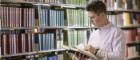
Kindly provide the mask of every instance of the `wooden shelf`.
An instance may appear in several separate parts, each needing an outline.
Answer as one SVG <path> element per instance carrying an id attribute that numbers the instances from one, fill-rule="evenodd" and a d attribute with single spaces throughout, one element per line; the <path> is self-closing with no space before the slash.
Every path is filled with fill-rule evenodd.
<path id="1" fill-rule="evenodd" d="M 11 28 L 12 27 L 8 28 L 0 28 L 0 30 L 26 30 L 33 29 L 33 27 L 15 27 Z"/>
<path id="2" fill-rule="evenodd" d="M 30 58 L 28 57 L 34 55 L 36 57 L 40 57 L 37 55 L 45 54 L 45 56 L 49 55 L 47 56 L 54 54 L 52 55 L 56 55 L 60 53 L 61 54 L 67 50 L 65 49 L 52 49 L 54 50 L 50 50 L 40 51 L 36 51 L 32 52 L 20 53 L 16 54 L 8 55 L 1 56 L 2 59 L 15 57 L 19 57 Z"/>
<path id="3" fill-rule="evenodd" d="M 127 29 L 136 28 L 140 28 L 140 25 L 131 25 L 129 26 L 118 26 L 122 29 Z"/>
<path id="4" fill-rule="evenodd" d="M 7 1 L 3 2 L 0 2 L 2 4 L 35 4 L 37 2 L 32 2 L 20 1 L 15 2 L 13 1 L 7 2 L 9 1 L 5 2 Z"/>
<path id="5" fill-rule="evenodd" d="M 42 6 L 58 6 L 62 8 L 71 8 L 78 9 L 76 8 L 80 9 L 84 9 L 85 11 L 85 6 L 82 6 L 70 4 L 66 4 L 54 3 L 52 4 L 44 3 L 30 2 L 0 2 L 2 4 L 29 4 L 37 6 L 41 5 Z M 126 9 L 108 9 L 107 12 L 127 12 L 140 13 L 140 10 Z"/>
<path id="6" fill-rule="evenodd" d="M 140 42 L 136 41 L 132 41 L 134 42 L 127 42 L 127 46 L 133 46 L 140 45 Z"/>
<path id="7" fill-rule="evenodd" d="M 84 9 L 86 8 L 78 5 L 66 4 L 57 4 L 59 3 L 49 4 L 41 3 L 37 3 L 33 5 L 40 6 L 54 6 L 64 8 L 65 8 L 78 9 Z"/>
<path id="8" fill-rule="evenodd" d="M 46 3 L 42 3 L 30 2 L 0 2 L 0 5 L 4 5 L 17 4 L 28 4 L 29 5 L 30 4 L 32 6 L 49 6 L 47 7 L 52 6 L 63 8 L 67 8 L 78 9 L 85 9 L 85 7 L 77 5 L 67 4 L 54 3 L 49 3 L 51 4 Z"/>
<path id="9" fill-rule="evenodd" d="M 136 10 L 128 9 L 109 9 L 111 10 L 107 10 L 107 12 L 131 12 L 136 13 L 140 13 L 140 10 Z"/>
<path id="10" fill-rule="evenodd" d="M 129 56 L 127 60 L 140 60 L 140 56 L 136 56 L 138 57 L 130 57 L 129 59 Z"/>
<path id="11" fill-rule="evenodd" d="M 72 27 L 66 26 L 51 26 L 53 27 L 47 26 L 49 27 L 45 26 L 47 27 L 16 27 L 10 28 L 12 27 L 8 28 L 0 28 L 0 30 L 29 30 L 38 28 L 47 29 L 61 29 L 65 30 L 74 29 L 92 29 L 93 28 L 94 29 L 96 27 L 87 27 L 89 26 L 85 27 L 87 26 L 84 27 L 80 26 L 82 27 L 78 26 L 80 27 L 76 26 Z M 140 28 L 140 25 L 132 25 L 128 26 L 117 26 L 120 27 L 122 29 L 129 29 L 136 28 Z"/>
<path id="12" fill-rule="evenodd" d="M 44 27 L 35 27 L 37 28 L 48 29 L 62 29 L 66 27 L 62 26 L 55 26 L 49 27 L 51 26 L 48 26 Z"/>

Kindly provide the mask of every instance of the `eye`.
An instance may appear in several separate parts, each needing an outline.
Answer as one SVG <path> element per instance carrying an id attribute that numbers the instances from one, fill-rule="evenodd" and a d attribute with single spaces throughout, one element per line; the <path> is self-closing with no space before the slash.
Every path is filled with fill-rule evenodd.
<path id="1" fill-rule="evenodd" d="M 93 16 L 91 17 L 90 18 L 90 19 L 94 19 L 96 17 Z"/>

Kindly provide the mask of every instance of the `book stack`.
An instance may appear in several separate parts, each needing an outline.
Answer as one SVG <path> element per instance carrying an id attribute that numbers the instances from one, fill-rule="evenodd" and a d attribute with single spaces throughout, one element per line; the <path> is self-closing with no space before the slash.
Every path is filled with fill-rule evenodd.
<path id="1" fill-rule="evenodd" d="M 139 38 L 140 38 L 139 32 L 139 28 L 137 29 L 133 28 L 135 29 L 123 30 L 125 34 L 125 37 L 127 41 L 127 49 L 126 47 L 127 51 L 126 54 L 127 52 L 127 57 L 130 58 L 136 57 L 140 55 L 140 48 L 139 50 L 140 45 L 139 40 L 140 42 Z"/>
<path id="2" fill-rule="evenodd" d="M 35 34 L 31 33 L 31 31 L 29 30 L 25 30 L 24 32 L 20 30 L 15 30 L 11 31 L 5 31 L 4 33 L 4 30 L 0 37 L 0 41 L 1 49 L 2 53 L 1 53 L 3 56 L 16 54 L 19 53 L 24 53 L 36 51 L 44 51 L 54 49 L 56 49 L 56 44 L 57 42 L 55 38 L 56 36 L 54 32 L 41 33 Z M 44 60 L 48 59 L 49 60 L 54 60 L 58 59 L 56 57 L 58 56 L 53 55 L 55 56 L 49 56 L 41 58 L 37 58 L 37 60 L 43 59 Z"/>
<path id="3" fill-rule="evenodd" d="M 39 25 L 37 26 L 43 27 L 48 26 L 53 27 L 57 27 L 64 26 L 64 11 L 62 10 L 54 10 L 46 8 L 38 8 L 38 10 L 39 22 L 38 20 Z"/>
<path id="4" fill-rule="evenodd" d="M 1 7 L 0 11 L 1 9 L 1 27 L 4 28 L 20 27 L 34 27 L 35 23 L 35 18 L 34 9 L 32 8 L 27 8 L 13 7 Z"/>
<path id="5" fill-rule="evenodd" d="M 1 0 L 1 2 L 32 2 L 45 3 L 63 3 L 63 0 Z"/>
<path id="6" fill-rule="evenodd" d="M 27 52 L 31 52 L 33 47 L 32 48 L 33 42 L 33 38 L 32 40 L 33 36 L 33 35 L 29 33 L 22 33 L 22 31 L 4 31 L 6 32 L 2 31 L 4 32 L 2 33 L 0 38 L 1 40 L 1 47 L 2 55 L 9 55 L 14 54 Z"/>
<path id="7" fill-rule="evenodd" d="M 24 0 L 1 0 L 0 2 L 24 2 Z"/>
<path id="8" fill-rule="evenodd" d="M 54 49 L 56 48 L 56 43 L 57 43 L 55 38 L 55 34 L 51 32 L 47 32 L 47 33 L 40 34 L 36 34 L 34 35 L 35 47 L 36 51 L 42 51 Z M 47 56 L 45 57 L 36 59 L 39 60 L 57 60 L 57 56 Z"/>
<path id="9" fill-rule="evenodd" d="M 64 44 L 70 46 L 68 47 L 72 47 L 77 46 L 77 45 L 83 43 L 81 44 L 86 44 L 87 42 L 87 31 L 85 30 L 70 30 L 64 33 L 65 36 L 64 39 Z M 67 40 L 67 41 L 66 42 L 66 40 Z"/>
<path id="10" fill-rule="evenodd" d="M 83 10 L 78 10 L 70 9 L 66 9 L 66 14 L 68 15 L 66 15 L 68 23 L 67 21 L 67 23 L 69 27 L 89 27 L 90 25 L 88 17 L 87 12 Z"/>
<path id="11" fill-rule="evenodd" d="M 139 19 L 140 15 L 140 14 L 132 13 L 125 12 L 123 13 L 115 14 L 109 13 L 109 15 L 107 16 L 110 22 L 111 22 L 115 25 L 120 26 L 128 26 L 135 25 L 139 25 L 140 24 L 139 20 L 140 22 L 140 17 Z"/>
<path id="12" fill-rule="evenodd" d="M 140 4 L 139 6 L 140 1 L 138 0 L 103 0 L 101 1 L 105 2 L 106 5 L 108 10 L 113 9 L 126 9 L 139 10 L 140 8 Z"/>
<path id="13" fill-rule="evenodd" d="M 131 42 L 132 42 L 136 41 L 137 31 L 137 29 L 131 29 L 127 30 L 123 30 L 125 35 L 125 37 L 128 43 Z"/>
<path id="14" fill-rule="evenodd" d="M 69 4 L 81 6 L 86 6 L 87 2 L 86 0 L 65 0 L 65 4 Z"/>

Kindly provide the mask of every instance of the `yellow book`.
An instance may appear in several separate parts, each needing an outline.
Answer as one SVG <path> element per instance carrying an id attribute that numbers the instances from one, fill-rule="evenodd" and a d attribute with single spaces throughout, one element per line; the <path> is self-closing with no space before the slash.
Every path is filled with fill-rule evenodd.
<path id="1" fill-rule="evenodd" d="M 123 25 L 126 26 L 130 26 L 131 24 L 130 20 L 130 16 L 129 13 L 125 12 L 123 14 Z"/>

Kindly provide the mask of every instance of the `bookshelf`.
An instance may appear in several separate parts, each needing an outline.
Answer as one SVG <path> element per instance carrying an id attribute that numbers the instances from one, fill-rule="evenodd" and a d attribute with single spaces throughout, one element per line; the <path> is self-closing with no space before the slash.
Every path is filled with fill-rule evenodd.
<path id="1" fill-rule="evenodd" d="M 16 48 L 14 44 L 15 42 L 15 40 L 23 40 L 23 41 L 25 46 L 21 46 L 19 47 L 23 47 L 23 51 L 26 48 L 32 47 L 32 49 L 28 49 L 31 51 L 21 52 L 19 53 L 15 52 L 10 54 L 5 54 L 5 56 L 3 52 L 0 54 L 2 54 L 1 58 L 4 59 L 10 59 L 12 60 L 21 58 L 24 59 L 30 59 L 34 60 L 35 57 L 36 59 L 37 60 L 41 60 L 39 59 L 46 60 L 44 59 L 52 60 L 50 59 L 59 60 L 69 60 L 69 58 L 64 58 L 68 56 L 64 54 L 67 52 L 69 52 L 69 50 L 58 49 L 61 48 L 61 44 L 64 44 L 69 46 L 72 47 L 80 43 L 86 43 L 88 38 L 88 33 L 92 30 L 90 29 L 94 29 L 96 27 L 91 27 L 89 21 L 87 14 L 85 10 L 86 0 L 80 1 L 82 0 L 51 0 L 53 1 L 47 0 L 40 0 L 32 1 L 30 0 L 22 1 L 10 0 L 10 2 L 5 2 L 7 1 L 1 2 L 0 3 L 0 10 L 2 14 L 1 16 L 0 22 L 1 26 L 0 31 L 2 31 L 0 39 L 3 39 L 1 40 L 0 42 L 3 43 L 1 42 L 7 43 L 3 41 L 2 41 L 3 40 L 7 40 L 9 42 L 8 40 L 12 40 L 12 43 L 6 44 L 11 44 L 13 45 L 9 47 L 12 51 L 13 52 L 15 50 L 11 48 L 13 47 L 18 49 L 16 45 Z M 129 20 L 127 18 L 123 18 L 123 14 L 126 13 L 128 14 L 131 13 L 130 15 L 132 14 L 132 16 L 136 14 L 140 17 L 140 10 L 135 8 L 129 9 L 127 8 L 123 9 L 118 6 L 118 8 L 112 8 L 116 2 L 112 2 L 110 3 L 111 0 L 107 0 L 107 7 L 112 7 L 107 10 L 109 20 L 119 27 L 125 31 L 126 30 L 136 29 L 138 33 L 137 34 L 139 33 L 140 23 L 132 23 L 125 21 L 121 21 L 124 20 Z M 131 43 L 127 43 L 127 45 L 132 45 L 132 49 L 133 47 L 134 49 L 135 45 L 139 45 L 139 42 L 135 42 L 131 41 Z M 139 18 L 132 17 L 135 19 L 131 19 L 138 22 L 139 22 Z M 0 51 L 4 51 L 4 49 L 3 49 L 5 46 L 1 44 L 0 47 L 2 47 Z M 25 42 L 32 42 L 30 46 L 27 46 L 28 44 L 26 45 Z M 135 60 L 135 57 L 133 58 L 129 58 L 128 56 L 128 60 Z M 5 51 L 6 50 L 8 49 L 7 45 Z M 8 16 L 6 17 L 2 16 L 3 15 Z M 24 41 L 27 38 L 28 41 Z M 12 37 L 16 37 L 14 38 L 10 38 Z M 129 39 L 133 39 L 133 36 L 132 38 Z M 137 56 L 136 58 L 139 59 Z M 130 16 L 126 16 L 129 17 L 131 17 Z M 8 36 L 9 36 L 11 37 L 7 37 Z M 134 40 L 136 39 L 135 37 Z M 49 42 L 51 43 L 46 43 Z"/>
<path id="2" fill-rule="evenodd" d="M 140 28 L 139 25 L 140 24 L 139 21 L 140 19 L 138 17 L 140 13 L 140 9 L 139 0 L 132 0 L 134 1 L 130 0 L 125 0 L 121 1 L 123 0 L 115 0 L 117 1 L 112 0 L 104 1 L 106 0 L 103 1 L 106 3 L 107 8 L 108 7 L 107 11 L 108 9 L 107 15 L 108 13 L 108 19 L 114 24 L 119 27 L 124 31 L 127 44 L 126 42 L 126 50 L 127 48 L 126 52 L 126 56 L 128 59 L 126 60 L 139 60 L 140 58 L 138 58 L 140 50 L 139 51 L 139 47 L 140 49 L 139 44 L 140 46 L 139 41 L 140 40 L 139 37 L 140 37 L 139 32 L 140 31 L 139 28 Z"/>
<path id="3" fill-rule="evenodd" d="M 14 54 L 10 55 L 2 56 L 2 59 L 6 58 L 10 58 L 13 59 L 17 57 L 17 58 L 21 57 L 19 58 L 27 59 L 28 58 L 29 59 L 34 57 L 35 58 L 39 57 L 40 56 L 44 57 L 42 56 L 48 56 L 62 54 L 67 52 L 65 51 L 69 51 L 65 49 L 54 49 L 52 50 L 40 51 L 36 51 L 28 53 L 22 53 Z"/>
<path id="4" fill-rule="evenodd" d="M 81 9 L 79 12 L 83 10 L 83 8 L 84 7 L 78 6 L 83 4 L 76 5 L 70 4 L 56 3 L 52 3 L 34 2 L 17 2 L 11 1 L 9 2 L 1 2 L 1 7 L 3 12 L 2 15 L 6 15 L 7 17 L 2 16 L 1 25 L 2 25 L 0 30 L 3 32 L 1 38 L 4 43 L 3 45 L 2 43 L 2 51 L 5 51 L 3 52 L 2 53 L 2 59 L 8 59 L 12 60 L 16 59 L 20 59 L 28 58 L 26 59 L 35 58 L 34 55 L 38 57 L 37 60 L 42 59 L 51 59 L 56 60 L 56 56 L 58 59 L 59 60 L 63 60 L 63 55 L 61 54 L 55 55 L 60 52 L 58 50 L 53 51 L 54 48 L 55 49 L 60 48 L 56 46 L 58 46 L 63 42 L 63 34 L 62 30 L 73 29 L 87 29 L 87 27 L 79 26 L 69 26 L 69 28 L 65 22 L 65 26 L 64 24 L 64 16 L 66 13 L 66 9 L 74 9 L 76 13 L 78 10 L 76 9 Z M 20 46 L 24 51 L 21 52 L 19 48 L 18 50 L 18 43 L 15 42 L 15 40 L 18 41 L 18 40 L 22 40 L 21 42 L 19 41 L 20 42 L 22 46 Z M 20 51 L 20 53 L 18 53 L 12 49 L 12 47 L 17 48 L 17 51 Z M 10 49 L 9 50 L 7 44 L 9 45 L 11 44 Z M 65 51 L 65 50 L 61 50 L 60 53 L 66 52 Z M 31 51 L 26 51 L 29 47 L 33 49 L 28 49 Z M 7 18 L 10 16 L 8 14 L 9 14 L 14 17 Z M 45 47 L 44 44 L 49 45 L 48 47 Z M 11 40 L 12 43 L 10 43 L 8 40 Z M 16 36 L 19 36 L 19 38 L 16 38 Z M 7 25 L 10 23 L 12 25 Z M 21 24 L 17 25 L 15 25 L 19 23 Z M 11 21 L 8 20 L 11 18 Z M 44 54 L 44 57 L 41 56 Z M 75 24 L 78 24 L 78 20 L 77 23 Z M 16 45 L 12 44 L 15 43 Z M 12 10 L 13 8 L 13 11 L 10 11 Z M 18 15 L 19 17 L 19 18 L 17 17 Z M 47 19 L 48 17 L 50 19 Z M 3 20 L 7 19 L 6 20 L 6 21 Z M 13 21 L 14 19 L 15 21 L 15 22 Z M 27 41 L 25 40 L 26 38 L 27 40 Z M 27 44 L 24 43 L 27 42 Z M 49 57 L 50 54 L 52 57 L 51 56 Z M 65 19 L 67 22 L 66 18 Z M 11 37 L 13 36 L 14 38 Z M 51 43 L 46 43 L 49 42 Z M 5 49 L 3 48 L 6 47 Z M 9 10 L 10 8 L 11 10 Z M 52 17 L 53 15 L 53 19 Z M 6 36 L 10 36 L 8 37 Z M 5 38 L 7 37 L 7 39 Z M 4 41 L 5 39 L 6 41 Z M 7 40 L 8 42 L 6 42 Z M 59 45 L 57 45 L 58 43 Z M 45 54 L 49 54 L 47 55 Z M 80 3 L 80 0 L 79 1 Z M 33 10 L 30 10 L 31 9 Z M 84 11 L 83 12 L 84 14 Z M 47 18 L 46 17 L 47 15 Z M 33 18 L 30 18 L 31 17 Z M 58 56 L 60 57 L 57 57 Z"/>
<path id="5" fill-rule="evenodd" d="M 111 12 L 131 12 L 136 13 L 140 13 L 140 10 L 127 9 L 110 9 L 106 11 Z"/>
<path id="6" fill-rule="evenodd" d="M 136 57 L 128 58 L 128 60 L 139 60 L 140 58 L 139 56 Z"/>

